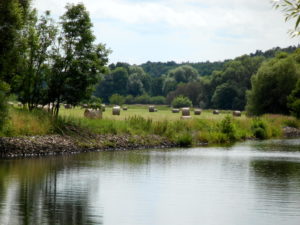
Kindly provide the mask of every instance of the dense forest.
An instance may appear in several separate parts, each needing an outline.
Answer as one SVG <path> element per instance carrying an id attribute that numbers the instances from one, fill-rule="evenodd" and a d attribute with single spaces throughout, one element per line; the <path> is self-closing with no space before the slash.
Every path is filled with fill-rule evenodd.
<path id="1" fill-rule="evenodd" d="M 132 65 L 121 62 L 109 65 L 109 73 L 103 76 L 95 92 L 96 96 L 101 98 L 105 102 L 122 103 L 131 104 L 135 103 L 146 104 L 170 104 L 177 97 L 182 95 L 189 98 L 194 106 L 204 108 L 235 109 L 244 110 L 247 103 L 246 92 L 251 89 L 251 78 L 259 69 L 263 63 L 276 58 L 290 55 L 299 47 L 297 46 L 292 46 L 285 48 L 278 47 L 265 51 L 257 51 L 248 55 L 244 55 L 231 60 L 226 60 L 218 62 L 183 63 L 179 64 L 172 62 L 163 63 L 161 62 L 149 62 L 139 65 Z"/>

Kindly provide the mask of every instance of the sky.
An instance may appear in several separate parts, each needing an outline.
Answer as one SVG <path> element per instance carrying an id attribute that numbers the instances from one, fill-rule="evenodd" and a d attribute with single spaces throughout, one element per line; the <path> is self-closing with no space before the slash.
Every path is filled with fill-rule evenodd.
<path id="1" fill-rule="evenodd" d="M 267 50 L 274 47 L 285 47 L 299 44 L 299 38 L 292 38 L 287 32 L 293 28 L 293 23 L 285 23 L 283 13 L 273 8 L 270 0 L 33 0 L 33 6 L 41 12 L 50 10 L 54 18 L 58 19 L 65 11 L 65 4 L 83 2 L 90 14 L 93 25 L 93 29 L 98 43 L 105 43 L 113 52 L 109 57 L 110 63 L 121 62 L 127 62 L 133 64 L 140 64 L 149 61 L 157 62 L 158 61 L 165 62 L 169 61 L 186 62 L 218 61 L 226 59 L 231 59 L 244 54 L 248 54 L 260 50 Z"/>

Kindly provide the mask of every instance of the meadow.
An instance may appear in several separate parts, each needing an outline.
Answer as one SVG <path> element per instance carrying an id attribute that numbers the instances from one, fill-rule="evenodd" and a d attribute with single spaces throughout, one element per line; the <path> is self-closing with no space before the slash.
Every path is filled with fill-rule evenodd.
<path id="1" fill-rule="evenodd" d="M 299 121 L 292 117 L 281 115 L 264 115 L 260 117 L 247 117 L 243 111 L 242 117 L 233 117 L 231 111 L 220 111 L 220 115 L 214 115 L 211 110 L 206 110 L 202 111 L 201 115 L 195 115 L 191 110 L 191 119 L 181 120 L 181 113 L 172 113 L 170 108 L 166 106 L 157 106 L 158 112 L 149 113 L 147 105 L 129 105 L 127 111 L 121 110 L 121 116 L 116 116 L 112 115 L 112 108 L 107 106 L 102 119 L 89 119 L 84 117 L 84 109 L 78 107 L 71 109 L 66 109 L 62 108 L 57 119 L 52 118 L 48 113 L 41 110 L 30 112 L 26 109 L 15 107 L 11 107 L 9 111 L 10 118 L 0 136 L 21 136 L 44 135 L 55 134 L 79 136 L 89 133 L 98 134 L 127 135 L 135 135 L 140 136 L 157 135 L 165 137 L 177 144 L 181 146 L 187 146 L 205 144 L 217 144 L 230 143 L 254 138 L 259 139 L 278 138 L 283 137 L 282 128 L 288 126 L 297 128 L 300 127 Z"/>

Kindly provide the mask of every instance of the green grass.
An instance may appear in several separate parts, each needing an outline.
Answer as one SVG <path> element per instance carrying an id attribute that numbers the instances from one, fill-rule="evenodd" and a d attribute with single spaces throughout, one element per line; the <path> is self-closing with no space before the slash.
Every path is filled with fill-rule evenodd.
<path id="1" fill-rule="evenodd" d="M 172 113 L 170 108 L 164 106 L 158 107 L 158 112 L 152 113 L 148 112 L 148 106 L 128 106 L 128 111 L 121 111 L 121 116 L 112 116 L 112 109 L 108 107 L 103 114 L 103 119 L 99 120 L 88 119 L 83 117 L 84 109 L 79 108 L 71 109 L 61 109 L 59 118 L 55 121 L 46 113 L 41 111 L 29 112 L 23 109 L 10 108 L 10 119 L 2 132 L 2 136 L 42 135 L 59 133 L 60 134 L 83 135 L 84 133 L 124 135 L 124 134 L 144 136 L 151 135 L 157 135 L 165 137 L 181 146 L 187 146 L 196 145 L 200 143 L 217 144 L 230 143 L 251 138 L 273 138 L 282 136 L 282 127 L 290 125 L 294 127 L 299 127 L 299 121 L 292 117 L 280 115 L 265 115 L 259 118 L 252 118 L 246 117 L 243 112 L 242 117 L 233 117 L 230 111 L 222 111 L 220 115 L 213 115 L 211 110 L 205 110 L 201 115 L 196 116 L 191 112 L 191 119 L 185 120 L 180 119 L 182 113 Z"/>

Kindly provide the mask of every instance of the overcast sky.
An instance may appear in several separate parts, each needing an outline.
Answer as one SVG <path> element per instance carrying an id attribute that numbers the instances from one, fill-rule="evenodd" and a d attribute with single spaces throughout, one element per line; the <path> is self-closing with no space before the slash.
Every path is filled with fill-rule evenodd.
<path id="1" fill-rule="evenodd" d="M 209 60 L 214 61 L 234 58 L 243 54 L 248 54 L 257 50 L 266 50 L 277 46 L 284 47 L 291 45 L 297 45 L 299 38 L 291 38 L 287 32 L 293 25 L 284 22 L 283 14 L 279 11 L 273 9 L 270 0 L 34 0 L 34 6 L 41 12 L 48 10 L 57 18 L 65 12 L 64 6 L 68 3 L 75 3 L 80 2 L 84 3 L 90 13 L 91 18 L 94 25 L 94 32 L 97 38 L 97 42 L 105 43 L 113 52 L 110 56 L 110 63 L 119 61 L 139 64 L 148 61 L 160 61 L 164 62 L 173 60 L 177 62 L 196 62 Z"/>

